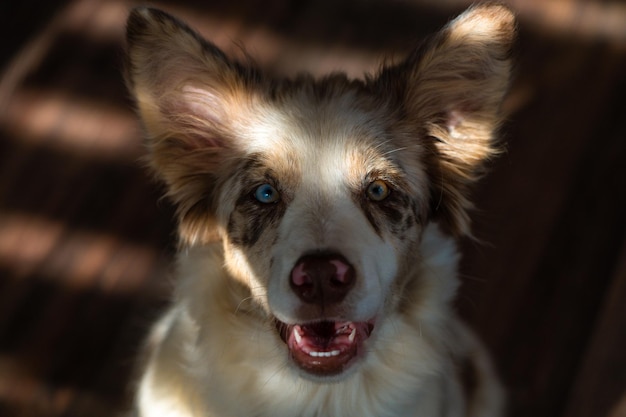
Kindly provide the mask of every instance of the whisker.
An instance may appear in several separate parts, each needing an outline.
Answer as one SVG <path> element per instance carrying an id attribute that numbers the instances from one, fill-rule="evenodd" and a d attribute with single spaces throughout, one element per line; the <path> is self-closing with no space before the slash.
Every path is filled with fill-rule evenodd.
<path id="1" fill-rule="evenodd" d="M 237 314 L 240 310 L 243 304 L 249 301 L 254 301 L 254 298 L 251 296 L 244 298 L 241 300 L 240 301 L 235 309 L 234 313 Z M 254 304 L 251 305 L 254 307 Z"/>
<path id="2" fill-rule="evenodd" d="M 383 152 L 383 156 L 387 156 L 393 153 L 409 149 L 417 149 L 418 147 L 418 145 L 414 145 L 412 146 L 401 147 L 393 149 L 392 149 L 384 153 Z"/>

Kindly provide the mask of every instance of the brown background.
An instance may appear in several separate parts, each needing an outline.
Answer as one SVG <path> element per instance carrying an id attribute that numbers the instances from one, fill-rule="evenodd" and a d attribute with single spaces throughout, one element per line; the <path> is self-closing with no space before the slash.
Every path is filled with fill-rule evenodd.
<path id="1" fill-rule="evenodd" d="M 132 364 L 147 325 L 164 304 L 171 284 L 167 268 L 173 249 L 172 210 L 138 161 L 142 153 L 141 135 L 120 75 L 125 15 L 132 3 L 124 0 L 5 1 L 0 6 L 0 393 L 0 416 L 112 416 L 126 405 Z M 503 131 L 509 151 L 493 164 L 492 174 L 476 188 L 475 231 L 485 244 L 464 242 L 463 287 L 457 306 L 487 342 L 510 393 L 512 417 L 624 417 L 626 411 L 626 3 L 562 0 L 509 0 L 520 15 L 517 78 L 505 106 L 508 121 Z M 233 41 L 243 46 L 263 67 L 290 75 L 305 69 L 318 74 L 341 69 L 355 76 L 376 69 L 380 58 L 400 56 L 415 42 L 436 29 L 468 4 L 464 0 L 364 1 L 207 0 L 203 1 L 161 1 L 152 3 L 181 16 L 226 50 L 239 53 Z"/>

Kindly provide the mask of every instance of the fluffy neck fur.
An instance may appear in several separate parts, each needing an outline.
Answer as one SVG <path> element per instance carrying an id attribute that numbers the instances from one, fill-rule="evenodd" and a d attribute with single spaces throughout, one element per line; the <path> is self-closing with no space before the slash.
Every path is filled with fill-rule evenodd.
<path id="1" fill-rule="evenodd" d="M 243 288 L 234 283 L 223 269 L 211 274 L 221 261 L 219 245 L 193 249 L 180 255 L 179 265 L 183 278 L 179 285 L 179 293 L 194 294 L 177 313 L 181 324 L 194 332 L 185 332 L 189 336 L 179 342 L 180 359 L 194 381 L 183 381 L 197 397 L 185 400 L 193 415 L 247 415 L 280 417 L 295 416 L 307 417 L 336 415 L 383 416 L 438 415 L 447 416 L 446 399 L 456 387 L 438 377 L 451 365 L 448 353 L 452 348 L 445 344 L 451 324 L 449 302 L 457 288 L 456 269 L 458 255 L 453 241 L 443 236 L 435 226 L 429 226 L 425 231 L 420 250 L 423 261 L 417 266 L 415 283 L 407 295 L 406 310 L 392 313 L 377 325 L 364 362 L 340 384 L 315 382 L 302 378 L 297 371 L 286 364 L 287 348 L 278 337 L 271 321 L 255 307 Z M 382 340 L 386 341 L 384 350 L 376 348 Z M 237 402 L 225 401 L 237 397 Z M 241 315 L 254 315 L 252 319 Z M 211 390 L 201 390 L 210 386 Z"/>

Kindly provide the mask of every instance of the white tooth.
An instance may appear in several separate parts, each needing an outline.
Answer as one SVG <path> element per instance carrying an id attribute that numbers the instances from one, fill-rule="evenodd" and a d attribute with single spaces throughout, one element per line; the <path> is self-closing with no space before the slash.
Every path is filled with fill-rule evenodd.
<path id="1" fill-rule="evenodd" d="M 332 350 L 334 351 L 329 351 L 321 352 L 313 351 L 307 352 L 309 356 L 314 357 L 332 357 L 337 356 L 342 352 L 339 350 Z"/>
<path id="2" fill-rule="evenodd" d="M 296 328 L 293 330 L 295 339 L 297 344 L 300 345 L 302 341 L 302 338 L 297 328 Z"/>
<path id="3" fill-rule="evenodd" d="M 353 328 L 349 336 L 349 338 L 348 338 L 350 343 L 354 342 L 355 337 L 356 333 L 356 328 Z"/>

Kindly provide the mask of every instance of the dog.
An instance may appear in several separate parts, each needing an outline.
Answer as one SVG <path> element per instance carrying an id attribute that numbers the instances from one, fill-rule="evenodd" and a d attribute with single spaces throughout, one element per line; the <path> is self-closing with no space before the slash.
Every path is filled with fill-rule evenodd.
<path id="1" fill-rule="evenodd" d="M 175 271 L 175 288 L 171 307 L 153 327 L 136 391 L 136 415 L 143 417 L 311 417 L 315 416 L 404 417 L 497 417 L 503 412 L 504 394 L 487 353 L 473 333 L 457 317 L 451 304 L 457 288 L 458 238 L 470 235 L 468 188 L 485 172 L 485 162 L 498 153 L 497 131 L 502 118 L 500 108 L 511 79 L 511 51 L 516 31 L 515 15 L 505 6 L 485 3 L 469 8 L 400 62 L 384 64 L 378 73 L 353 80 L 340 73 L 316 79 L 306 74 L 289 80 L 264 73 L 250 63 L 233 60 L 182 22 L 160 10 L 143 7 L 132 10 L 127 23 L 127 79 L 146 133 L 150 166 L 166 186 L 167 194 L 177 209 L 179 247 Z"/>

